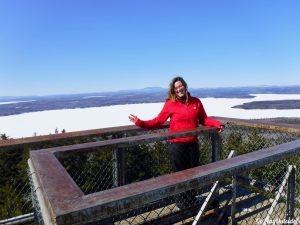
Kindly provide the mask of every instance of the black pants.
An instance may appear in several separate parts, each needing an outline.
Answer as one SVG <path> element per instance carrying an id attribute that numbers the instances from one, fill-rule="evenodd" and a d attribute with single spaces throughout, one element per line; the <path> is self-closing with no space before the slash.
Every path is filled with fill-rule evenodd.
<path id="1" fill-rule="evenodd" d="M 200 155 L 199 148 L 199 144 L 197 143 L 182 142 L 176 143 L 170 142 L 168 145 L 168 151 L 171 164 L 173 172 L 177 172 L 183 170 L 199 166 L 199 159 Z M 196 191 L 194 190 L 189 190 L 189 191 L 182 193 L 175 197 L 175 201 L 177 206 L 181 209 L 185 209 L 190 207 L 194 205 L 196 201 Z"/>
<path id="2" fill-rule="evenodd" d="M 172 168 L 172 171 L 175 172 L 199 166 L 199 159 L 200 155 L 199 150 L 199 143 L 183 142 L 174 143 L 176 142 L 170 142 L 168 146 L 168 151 L 171 164 Z"/>

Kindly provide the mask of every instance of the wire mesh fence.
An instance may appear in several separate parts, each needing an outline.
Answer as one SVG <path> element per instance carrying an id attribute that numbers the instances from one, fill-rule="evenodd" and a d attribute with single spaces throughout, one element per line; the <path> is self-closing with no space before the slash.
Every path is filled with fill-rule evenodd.
<path id="1" fill-rule="evenodd" d="M 70 139 L 39 141 L 34 141 L 30 143 L 11 145 L 7 145 L 3 144 L 0 148 L 0 224 L 8 224 L 12 223 L 17 224 L 33 224 L 34 219 L 33 214 L 34 209 L 32 201 L 30 183 L 27 171 L 28 167 L 27 161 L 29 157 L 29 151 L 37 149 L 44 149 L 52 147 L 60 146 L 83 143 L 101 140 L 107 140 L 112 134 L 110 133 L 101 135 L 93 135 L 82 137 L 70 138 Z"/>
<path id="2" fill-rule="evenodd" d="M 206 199 L 211 193 L 213 185 L 212 183 L 203 188 L 195 189 L 155 201 L 138 208 L 129 210 L 125 213 L 115 216 L 103 221 L 95 222 L 92 224 L 117 224 L 121 225 L 142 224 L 222 224 L 262 224 L 266 221 L 266 224 L 284 224 L 284 221 L 295 221 L 299 223 L 300 218 L 299 213 L 300 209 L 296 202 L 295 212 L 295 216 L 287 220 L 287 185 L 283 186 L 284 191 L 280 196 L 279 201 L 274 207 L 274 209 L 267 220 L 266 219 L 279 188 L 283 181 L 285 176 L 277 177 L 275 185 L 271 182 L 267 183 L 255 180 L 250 177 L 243 177 L 244 174 L 236 177 L 236 198 L 233 204 L 233 178 L 228 177 L 218 181 L 217 189 L 208 200 Z M 201 217 L 201 220 L 196 221 L 196 217 L 206 200 L 208 202 L 207 206 Z M 274 175 L 268 175 L 268 181 L 274 180 Z M 232 210 L 233 205 L 235 203 L 234 219 L 233 223 Z M 273 164 L 286 164 L 288 162 L 284 160 Z M 259 168 L 250 172 L 257 173 L 263 168 Z"/>
<path id="3" fill-rule="evenodd" d="M 106 148 L 100 148 L 95 152 L 68 154 L 59 158 L 60 161 L 73 179 L 85 194 L 88 194 L 105 190 L 115 187 L 152 178 L 171 173 L 171 167 L 169 159 L 167 147 L 168 143 L 167 141 L 160 141 L 146 144 L 134 144 L 128 147 L 118 148 L 104 147 Z M 199 162 L 201 165 L 209 163 L 213 161 L 212 157 L 212 145 L 211 134 L 205 134 L 198 137 L 201 144 L 199 150 L 201 152 Z"/>
<path id="4" fill-rule="evenodd" d="M 92 153 L 68 154 L 59 159 L 65 168 L 84 193 L 89 194 L 171 173 L 166 141 L 150 143 L 119 148 L 106 147 Z M 31 199 L 34 194 L 30 188 L 30 182 L 27 175 L 27 160 L 29 150 L 76 143 L 110 139 L 143 134 L 143 131 L 131 131 L 115 135 L 109 135 L 86 138 L 79 141 L 49 143 L 24 146 L 20 149 L 0 150 L 1 170 L 0 177 L 1 187 L 0 210 L 0 223 L 6 219 L 30 213 L 36 209 L 36 223 L 43 220 L 39 217 L 38 202 Z M 266 214 L 275 197 L 287 171 L 288 165 L 294 165 L 299 168 L 299 156 L 290 159 L 269 164 L 261 168 L 247 171 L 236 178 L 237 188 L 237 203 L 235 216 L 238 224 L 257 224 Z M 110 218 L 105 223 L 118 224 L 160 224 L 165 223 L 192 224 L 195 220 L 196 216 L 214 184 L 210 183 L 204 188 L 195 189 L 148 204 L 141 208 L 131 210 L 126 213 Z M 231 150 L 235 150 L 236 154 L 239 155 L 299 139 L 300 134 L 269 129 L 250 127 L 229 123 L 221 134 L 220 139 L 222 149 L 220 159 L 225 159 Z M 211 198 L 201 222 L 209 224 L 212 219 L 220 224 L 228 224 L 231 216 L 232 194 L 232 179 L 230 177 L 220 181 L 217 191 Z M 204 134 L 199 137 L 200 149 L 200 156 L 199 161 L 201 165 L 214 161 L 212 153 L 212 138 L 210 134 Z M 287 210 L 286 197 L 287 187 L 285 186 L 275 210 L 269 218 L 274 220 L 285 219 Z M 296 175 L 295 213 L 296 219 L 300 220 L 300 180 L 300 176 L 297 170 Z M 159 130 L 146 132 L 150 133 L 163 131 Z"/>

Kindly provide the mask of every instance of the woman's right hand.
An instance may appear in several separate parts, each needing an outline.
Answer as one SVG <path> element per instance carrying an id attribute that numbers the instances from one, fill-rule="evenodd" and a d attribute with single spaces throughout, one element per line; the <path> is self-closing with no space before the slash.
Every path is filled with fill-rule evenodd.
<path id="1" fill-rule="evenodd" d="M 137 116 L 130 114 L 128 117 L 130 121 L 134 123 L 135 124 L 137 122 L 138 118 Z"/>

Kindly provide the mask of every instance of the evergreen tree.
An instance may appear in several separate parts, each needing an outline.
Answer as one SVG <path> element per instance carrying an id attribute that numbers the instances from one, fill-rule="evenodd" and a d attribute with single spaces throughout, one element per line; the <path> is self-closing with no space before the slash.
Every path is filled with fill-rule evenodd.
<path id="1" fill-rule="evenodd" d="M 1 134 L 0 135 L 0 140 L 8 140 L 9 139 L 9 135 L 8 137 L 5 133 Z"/>

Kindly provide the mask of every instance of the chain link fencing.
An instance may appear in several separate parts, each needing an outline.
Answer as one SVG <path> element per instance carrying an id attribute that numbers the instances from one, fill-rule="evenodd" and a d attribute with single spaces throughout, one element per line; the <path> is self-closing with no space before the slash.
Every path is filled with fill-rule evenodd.
<path id="1" fill-rule="evenodd" d="M 135 145 L 121 149 L 100 149 L 95 153 L 69 155 L 67 156 L 71 163 L 69 165 L 68 160 L 61 158 L 60 160 L 74 180 L 85 194 L 97 192 L 123 185 L 132 183 L 171 173 L 170 165 L 167 150 L 167 141 L 139 145 Z M 259 212 L 252 216 L 248 215 L 247 212 L 254 212 L 259 211 L 260 208 L 264 209 L 263 213 L 266 213 L 266 206 L 270 204 L 282 181 L 288 166 L 298 164 L 298 156 L 286 161 L 276 162 L 259 169 L 251 170 L 237 177 L 237 193 L 239 205 L 236 209 L 236 217 L 240 219 L 240 224 L 256 224 L 263 216 Z M 184 224 L 193 221 L 210 190 L 213 184 L 209 184 L 206 188 L 202 188 L 193 190 L 152 203 L 141 208 L 132 210 L 127 213 L 111 218 L 111 223 L 118 224 L 140 224 L 144 223 L 153 224 L 167 221 L 171 224 L 176 223 L 180 223 Z M 221 140 L 222 152 L 221 159 L 225 159 L 229 154 L 229 150 L 235 150 L 237 156 L 239 155 L 299 139 L 299 134 L 289 133 L 280 131 L 227 124 L 225 131 L 221 135 Z M 218 217 L 218 224 L 227 224 L 230 214 L 228 210 L 231 204 L 231 183 L 227 178 L 220 182 L 220 186 L 218 189 L 219 194 L 214 194 L 210 200 L 210 204 L 206 207 L 213 209 L 212 214 L 217 214 L 210 217 Z M 199 135 L 200 149 L 200 164 L 206 164 L 212 162 L 211 137 L 209 134 Z M 118 151 L 122 152 L 123 156 L 116 157 Z M 259 183 L 258 187 L 251 185 L 253 182 Z M 295 212 L 297 219 L 300 215 L 297 209 Z M 296 189 L 299 194 L 300 188 L 297 183 Z M 116 170 L 119 170 L 121 174 L 117 174 Z M 282 218 L 276 214 L 275 218 Z M 258 204 L 252 206 L 253 202 Z M 259 187 L 264 187 L 260 191 Z M 160 218 L 169 218 L 164 220 Z M 281 209 L 281 213 L 285 210 Z"/>
<path id="2" fill-rule="evenodd" d="M 148 143 L 119 148 L 101 148 L 96 152 L 84 154 L 68 154 L 59 159 L 70 175 L 85 194 L 89 194 L 140 181 L 171 173 L 166 141 Z M 144 131 L 131 131 L 110 135 L 98 136 L 76 140 L 24 146 L 19 149 L 0 149 L 1 173 L 0 224 L 5 224 L 5 219 L 30 214 L 35 210 L 35 224 L 42 224 L 42 220 L 39 212 L 38 205 L 35 195 L 35 190 L 31 190 L 27 174 L 27 162 L 29 150 L 93 141 L 104 140 L 144 134 Z M 250 170 L 236 177 L 236 195 L 237 203 L 235 216 L 237 224 L 258 224 L 264 218 L 280 187 L 287 171 L 288 165 L 294 165 L 299 169 L 299 155 L 290 159 L 272 163 L 258 169 Z M 109 219 L 105 223 L 118 224 L 192 224 L 195 220 L 200 208 L 206 200 L 214 184 L 208 184 L 205 188 L 195 189 L 148 204 L 141 208 L 134 209 Z M 228 123 L 225 130 L 219 135 L 222 149 L 220 159 L 226 159 L 232 149 L 237 155 L 239 155 L 299 139 L 300 134 L 262 128 L 250 127 Z M 201 224 L 213 224 L 209 221 L 216 221 L 220 224 L 228 224 L 230 220 L 232 200 L 232 178 L 226 178 L 220 180 L 216 190 L 209 200 L 205 212 L 202 216 Z M 199 135 L 200 150 L 200 157 L 199 161 L 201 165 L 213 162 L 212 147 L 212 140 L 209 134 Z M 275 210 L 271 213 L 270 220 L 283 220 L 286 216 L 286 186 L 285 186 Z M 295 213 L 296 219 L 300 220 L 300 181 L 300 176 L 297 170 L 296 175 Z M 147 133 L 166 131 L 158 130 L 156 131 L 147 131 Z M 28 220 L 28 224 L 33 223 Z"/>

